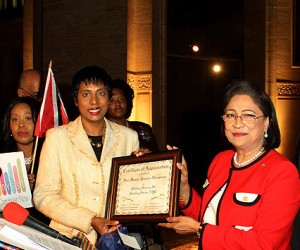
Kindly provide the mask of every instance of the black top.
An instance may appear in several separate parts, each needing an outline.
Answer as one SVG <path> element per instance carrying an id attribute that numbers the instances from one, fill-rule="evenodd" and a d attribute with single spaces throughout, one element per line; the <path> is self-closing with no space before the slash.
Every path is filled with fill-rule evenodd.
<path id="1" fill-rule="evenodd" d="M 92 147 L 98 160 L 99 162 L 100 160 L 103 146 L 102 137 L 103 136 L 88 136 Z"/>

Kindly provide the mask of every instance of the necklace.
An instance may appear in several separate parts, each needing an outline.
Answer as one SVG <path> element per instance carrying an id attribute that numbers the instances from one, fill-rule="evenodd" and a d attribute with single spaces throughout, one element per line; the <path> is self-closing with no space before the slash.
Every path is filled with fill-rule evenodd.
<path id="1" fill-rule="evenodd" d="M 237 151 L 234 155 L 233 158 L 234 164 L 238 167 L 242 167 L 249 164 L 250 163 L 257 159 L 264 151 L 264 147 L 262 147 L 254 156 L 247 160 L 241 163 L 238 163 L 237 160 Z"/>
<path id="2" fill-rule="evenodd" d="M 89 136 L 89 138 L 90 142 L 93 148 L 94 147 L 98 148 L 98 149 L 102 147 L 102 136 L 94 136 L 92 137 L 96 139 L 97 137 L 100 141 L 101 140 L 101 142 L 99 141 L 93 140 L 91 136 Z"/>
<path id="3" fill-rule="evenodd" d="M 26 165 L 30 165 L 31 164 L 33 159 L 33 155 L 29 156 L 31 157 L 25 157 L 24 160 L 25 158 L 25 163 Z"/>
<path id="4" fill-rule="evenodd" d="M 94 147 L 98 149 L 100 149 L 103 145 L 105 134 L 106 128 L 106 124 L 104 121 L 103 130 L 102 136 L 88 136 L 89 138 L 90 144 L 91 142 L 92 147 Z"/>

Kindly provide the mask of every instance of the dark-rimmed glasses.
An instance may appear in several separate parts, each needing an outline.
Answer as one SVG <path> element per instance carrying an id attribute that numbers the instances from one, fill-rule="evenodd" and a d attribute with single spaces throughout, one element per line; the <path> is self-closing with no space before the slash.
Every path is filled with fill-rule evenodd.
<path id="1" fill-rule="evenodd" d="M 20 87 L 18 88 L 22 90 L 26 93 L 31 97 L 37 100 L 40 100 L 42 96 L 41 95 L 39 92 L 35 93 L 33 93 L 33 94 L 29 92 L 23 88 Z"/>

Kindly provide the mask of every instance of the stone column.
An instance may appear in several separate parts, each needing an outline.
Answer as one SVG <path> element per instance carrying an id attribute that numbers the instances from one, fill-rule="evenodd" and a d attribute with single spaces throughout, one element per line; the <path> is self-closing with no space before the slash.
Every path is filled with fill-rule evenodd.
<path id="1" fill-rule="evenodd" d="M 128 0 L 128 13 L 127 48 L 127 82 L 134 88 L 135 95 L 132 114 L 129 120 L 139 120 L 152 125 L 152 0 Z"/>
<path id="2" fill-rule="evenodd" d="M 298 113 L 300 106 L 300 67 L 293 65 L 293 35 L 293 29 L 295 17 L 294 6 L 292 0 L 281 0 L 283 1 L 268 0 L 266 3 L 266 89 L 272 100 L 275 106 L 281 133 L 281 144 L 278 150 L 290 159 L 292 159 L 295 152 L 297 138 L 300 134 L 300 117 Z"/>
<path id="3" fill-rule="evenodd" d="M 167 91 L 166 72 L 166 62 L 167 58 L 166 45 L 167 29 L 166 25 L 167 7 L 167 0 L 128 0 L 128 24 L 127 47 L 127 82 L 133 87 L 135 94 L 133 109 L 130 119 L 143 121 L 151 125 L 159 146 L 164 149 L 166 143 L 166 120 L 167 115 L 166 104 Z"/>

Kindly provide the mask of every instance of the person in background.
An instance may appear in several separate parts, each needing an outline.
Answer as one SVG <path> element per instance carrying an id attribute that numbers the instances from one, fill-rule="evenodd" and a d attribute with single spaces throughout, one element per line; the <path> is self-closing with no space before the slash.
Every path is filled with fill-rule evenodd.
<path id="1" fill-rule="evenodd" d="M 30 96 L 31 97 L 41 102 L 42 100 L 44 90 L 45 86 L 44 80 L 39 70 L 33 69 L 27 69 L 22 72 L 19 78 L 19 80 L 18 87 L 16 92 L 18 97 Z M 4 115 L 4 111 L 9 107 L 5 105 L 5 107 L 0 107 L 0 119 L 2 122 Z"/>
<path id="2" fill-rule="evenodd" d="M 37 166 L 39 161 L 39 157 L 40 149 L 42 144 L 42 140 L 38 141 L 39 146 L 36 151 L 35 158 L 35 162 L 33 162 L 33 156 L 36 142 L 34 134 L 34 130 L 40 107 L 40 103 L 33 98 L 27 96 L 25 97 L 17 97 L 11 101 L 3 119 L 1 128 L 1 132 L 0 153 L 4 153 L 21 151 L 24 153 L 26 170 L 27 170 L 28 177 L 31 191 L 33 191 L 35 184 L 36 174 L 37 168 L 31 165 Z M 31 216 L 46 224 L 49 224 L 49 219 L 39 212 L 33 207 L 28 209 Z M 31 174 L 31 168 L 33 167 L 33 171 Z"/>
<path id="3" fill-rule="evenodd" d="M 199 235 L 199 249 L 290 249 L 290 244 L 293 228 L 293 222 L 300 205 L 300 187 L 299 174 L 293 163 L 274 149 L 280 146 L 280 132 L 274 106 L 268 95 L 256 85 L 246 81 L 239 81 L 231 84 L 226 91 L 223 104 L 224 112 L 222 116 L 225 134 L 227 138 L 234 148 L 220 153 L 214 158 L 208 170 L 207 178 L 203 186 L 204 192 L 201 197 L 188 183 L 188 172 L 185 160 L 177 164 L 181 172 L 181 177 L 179 205 L 184 216 L 174 217 L 168 217 L 166 223 L 160 223 L 159 226 L 174 229 L 177 233 L 184 234 L 193 233 Z M 167 149 L 173 149 L 169 145 Z"/>
<path id="4" fill-rule="evenodd" d="M 40 105 L 36 100 L 30 97 L 17 97 L 11 101 L 3 119 L 1 129 L 1 142 L 0 149 L 1 153 L 21 151 L 24 153 L 26 167 L 28 175 L 31 190 L 33 190 L 35 182 L 35 174 L 30 173 L 33 157 L 35 142 L 34 131 L 35 125 L 39 111 Z"/>
<path id="5" fill-rule="evenodd" d="M 138 133 L 140 145 L 141 148 L 147 149 L 151 152 L 158 152 L 159 150 L 156 139 L 153 133 L 150 125 L 139 121 L 130 121 L 126 120 L 130 117 L 132 111 L 133 105 L 134 92 L 130 85 L 124 81 L 120 79 L 112 80 L 112 96 L 110 99 L 107 115 L 106 116 L 109 120 L 121 125 L 125 126 L 134 130 Z"/>
<path id="6" fill-rule="evenodd" d="M 17 92 L 17 95 L 20 97 L 25 96 L 29 96 L 39 101 L 42 101 L 43 94 L 45 86 L 45 84 L 44 80 L 40 71 L 36 69 L 27 69 L 22 72 L 20 76 L 19 81 Z"/>
<path id="7" fill-rule="evenodd" d="M 119 226 L 119 222 L 105 219 L 106 201 L 110 178 L 112 158 L 134 154 L 138 156 L 143 155 L 143 150 L 139 149 L 138 134 L 133 130 L 110 121 L 104 117 L 107 111 L 111 93 L 111 78 L 105 70 L 97 66 L 87 66 L 78 71 L 73 77 L 72 86 L 75 105 L 77 106 L 80 114 L 75 120 L 66 125 L 56 127 L 48 130 L 41 152 L 36 184 L 33 197 L 35 206 L 43 213 L 51 218 L 50 227 L 71 238 L 79 233 L 84 233 L 91 243 L 95 244 L 98 236 L 115 231 Z"/>

